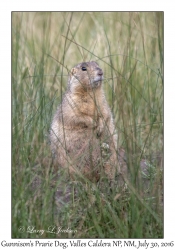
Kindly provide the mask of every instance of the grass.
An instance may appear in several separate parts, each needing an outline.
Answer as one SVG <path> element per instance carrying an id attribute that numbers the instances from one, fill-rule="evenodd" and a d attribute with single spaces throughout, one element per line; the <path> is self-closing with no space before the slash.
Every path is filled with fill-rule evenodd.
<path id="1" fill-rule="evenodd" d="M 163 166 L 162 162 L 163 152 L 163 12 L 157 12 L 40 12 L 12 12 L 12 19 L 12 238 L 157 238 L 163 238 Z M 64 174 L 60 169 L 59 178 L 54 174 L 51 154 L 48 142 L 48 133 L 53 115 L 61 100 L 67 84 L 68 72 L 76 63 L 90 60 L 96 60 L 104 72 L 104 88 L 108 102 L 114 115 L 115 125 L 119 135 L 118 146 L 126 151 L 127 170 L 131 172 L 131 178 L 124 181 L 124 186 L 122 190 L 116 187 L 111 193 L 105 190 L 101 191 L 100 184 L 94 186 L 90 183 L 84 184 L 80 182 L 74 183 L 65 179 Z M 142 168 L 140 181 L 138 181 L 140 162 L 144 163 Z M 59 234 L 55 233 L 57 228 L 61 228 Z M 38 230 L 45 230 L 42 235 Z M 78 198 L 76 198 L 76 190 L 78 190 Z M 68 232 L 62 231 L 69 228 Z"/>

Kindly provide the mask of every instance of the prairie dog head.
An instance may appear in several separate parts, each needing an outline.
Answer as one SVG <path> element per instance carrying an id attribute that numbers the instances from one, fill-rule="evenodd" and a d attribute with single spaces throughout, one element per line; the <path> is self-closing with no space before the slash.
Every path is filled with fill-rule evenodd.
<path id="1" fill-rule="evenodd" d="M 103 79 L 103 72 L 102 70 L 96 62 L 92 61 L 88 62 L 83 62 L 78 64 L 74 67 L 71 70 L 71 72 L 69 78 L 69 85 L 71 90 L 77 89 L 81 89 L 85 91 L 89 89 L 92 89 L 100 87 Z"/>

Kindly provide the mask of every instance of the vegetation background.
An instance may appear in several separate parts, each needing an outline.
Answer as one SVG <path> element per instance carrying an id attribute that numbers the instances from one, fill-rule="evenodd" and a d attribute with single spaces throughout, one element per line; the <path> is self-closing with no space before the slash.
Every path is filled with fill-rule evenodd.
<path id="1" fill-rule="evenodd" d="M 163 111 L 163 12 L 24 12 L 12 12 L 12 19 L 12 238 L 19 238 L 163 238 Z M 122 189 L 117 188 L 110 194 L 101 193 L 97 188 L 92 191 L 82 188 L 80 183 L 79 199 L 75 200 L 71 192 L 72 203 L 63 198 L 61 210 L 59 196 L 66 198 L 67 191 L 59 192 L 58 188 L 64 179 L 64 175 L 60 173 L 60 177 L 56 179 L 53 173 L 52 159 L 48 141 L 48 133 L 53 115 L 61 99 L 66 87 L 69 70 L 77 63 L 91 60 L 97 61 L 104 72 L 104 88 L 106 96 L 114 116 L 115 125 L 119 135 L 118 144 L 124 155 L 122 160 L 126 162 L 127 168 L 131 173 L 131 179 L 127 181 Z M 141 171 L 141 182 L 136 180 Z M 46 230 L 42 233 L 37 230 Z M 69 228 L 66 233 L 62 231 Z M 60 233 L 56 232 L 60 227 Z"/>

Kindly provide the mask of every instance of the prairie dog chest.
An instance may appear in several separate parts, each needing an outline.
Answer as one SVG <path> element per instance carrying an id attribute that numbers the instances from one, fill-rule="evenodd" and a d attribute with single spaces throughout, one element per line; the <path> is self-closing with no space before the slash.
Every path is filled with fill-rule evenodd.
<path id="1" fill-rule="evenodd" d="M 79 99 L 79 103 L 78 107 L 79 106 L 78 110 L 81 114 L 85 115 L 90 116 L 95 119 L 98 119 L 99 116 L 102 116 L 100 115 L 102 111 L 101 107 L 102 103 L 101 102 L 101 98 L 99 98 L 94 95 L 94 97 L 92 94 L 87 96 L 87 95 L 81 97 L 80 101 Z"/>

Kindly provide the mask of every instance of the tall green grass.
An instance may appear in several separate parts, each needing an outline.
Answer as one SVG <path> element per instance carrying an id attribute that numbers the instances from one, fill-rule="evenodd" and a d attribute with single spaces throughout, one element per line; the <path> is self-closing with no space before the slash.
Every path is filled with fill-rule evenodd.
<path id="1" fill-rule="evenodd" d="M 12 12 L 12 19 L 12 238 L 74 238 L 163 238 L 163 166 L 162 162 L 163 152 L 163 12 L 157 12 L 58 12 Z M 125 150 L 126 154 L 127 167 L 131 174 L 130 180 L 125 180 L 125 188 L 121 190 L 117 188 L 110 192 L 101 191 L 96 185 L 92 187 L 90 182 L 85 188 L 83 183 L 72 183 L 64 178 L 64 174 L 60 169 L 59 178 L 54 174 L 51 154 L 48 141 L 48 133 L 53 115 L 61 100 L 67 84 L 68 72 L 78 62 L 96 60 L 104 72 L 104 88 L 106 96 L 114 116 L 115 125 L 119 136 L 118 145 Z M 67 233 L 62 232 L 55 234 L 47 231 L 49 226 L 65 229 L 72 229 Z M 137 179 L 140 162 L 144 162 L 148 172 L 141 171 L 142 177 L 138 183 Z M 30 232 L 29 227 L 38 230 L 44 229 L 45 231 L 41 236 L 39 232 Z M 66 198 L 69 190 L 71 196 Z M 148 183 L 145 189 L 144 182 Z M 78 198 L 75 196 L 78 189 Z M 62 190 L 58 190 L 61 185 Z"/>

